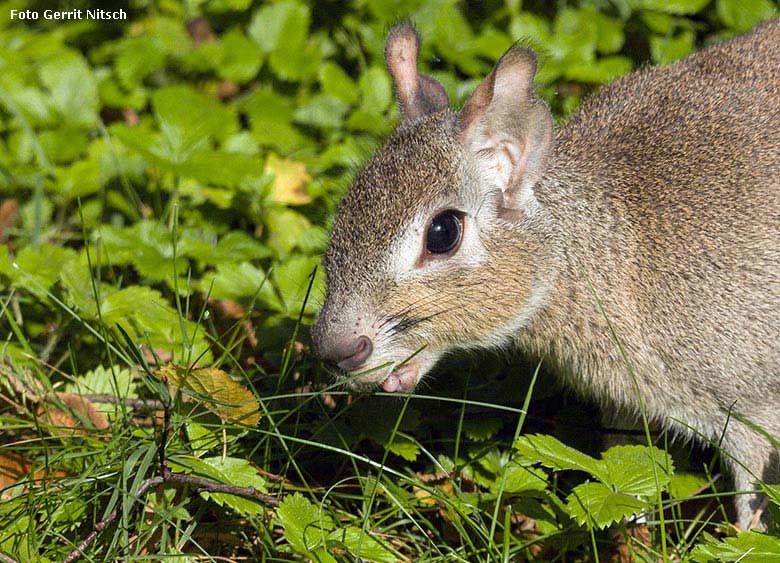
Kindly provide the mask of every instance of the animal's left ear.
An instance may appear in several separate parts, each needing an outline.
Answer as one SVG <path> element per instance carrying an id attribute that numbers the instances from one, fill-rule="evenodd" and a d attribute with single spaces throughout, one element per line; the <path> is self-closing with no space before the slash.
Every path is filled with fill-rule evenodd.
<path id="1" fill-rule="evenodd" d="M 526 48 L 514 47 L 503 56 L 493 70 L 475 90 L 460 112 L 459 137 L 465 148 L 474 154 L 484 174 L 500 187 L 503 197 L 502 208 L 507 211 L 521 211 L 536 203 L 533 187 L 543 174 L 552 139 L 552 120 L 548 107 L 533 91 L 533 81 L 537 66 L 535 54 Z"/>
<path id="2" fill-rule="evenodd" d="M 417 64 L 420 45 L 419 37 L 413 27 L 407 23 L 401 23 L 392 28 L 388 36 L 385 47 L 385 61 L 394 83 L 396 95 L 403 119 L 416 119 L 449 107 L 448 97 L 442 85 L 436 79 L 417 72 Z"/>

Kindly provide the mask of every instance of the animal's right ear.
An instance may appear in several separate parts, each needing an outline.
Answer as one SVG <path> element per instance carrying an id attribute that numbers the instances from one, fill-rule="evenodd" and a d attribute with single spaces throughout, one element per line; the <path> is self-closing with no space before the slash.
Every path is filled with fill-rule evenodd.
<path id="1" fill-rule="evenodd" d="M 400 111 L 404 120 L 416 119 L 443 109 L 449 107 L 449 102 L 446 92 L 441 84 L 433 78 L 418 72 L 417 65 L 420 43 L 418 35 L 411 25 L 404 22 L 393 27 L 388 36 L 385 47 L 385 61 L 393 80 Z"/>
<path id="2" fill-rule="evenodd" d="M 459 113 L 459 137 L 465 148 L 473 153 L 483 170 L 483 176 L 501 189 L 503 210 L 516 213 L 536 204 L 533 187 L 544 171 L 552 139 L 552 119 L 548 107 L 533 91 L 533 81 L 537 66 L 535 54 L 526 48 L 515 47 L 506 52 L 493 70 L 475 90 Z"/>

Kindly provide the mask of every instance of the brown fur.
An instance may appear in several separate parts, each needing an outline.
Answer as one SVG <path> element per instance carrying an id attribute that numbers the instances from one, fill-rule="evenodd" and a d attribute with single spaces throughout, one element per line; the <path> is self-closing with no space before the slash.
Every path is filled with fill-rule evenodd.
<path id="1" fill-rule="evenodd" d="M 320 350 L 348 334 L 374 337 L 376 362 L 397 362 L 424 346 L 418 378 L 447 350 L 457 347 L 502 345 L 509 341 L 554 363 L 564 380 L 601 403 L 609 413 L 640 412 L 636 387 L 607 319 L 625 351 L 650 419 L 688 435 L 717 441 L 725 430 L 724 449 L 738 490 L 752 489 L 756 479 L 780 483 L 780 456 L 777 448 L 738 418 L 745 419 L 780 438 L 780 20 L 774 20 L 735 40 L 710 47 L 674 65 L 647 69 L 623 77 L 586 102 L 557 134 L 550 148 L 544 145 L 543 118 L 522 108 L 540 108 L 532 94 L 518 94 L 517 114 L 502 117 L 482 92 L 464 110 L 467 120 L 447 109 L 432 112 L 414 110 L 362 172 L 340 207 L 327 257 L 328 296 L 313 333 Z M 479 118 L 496 120 L 516 146 L 538 149 L 540 156 L 517 169 L 533 180 L 534 207 L 509 205 L 512 191 L 486 186 L 484 168 L 463 137 L 466 128 Z M 398 242 L 425 236 L 420 219 L 447 208 L 466 210 L 466 229 L 478 229 L 478 242 L 464 240 L 462 250 L 431 268 L 398 272 Z M 744 495 L 737 498 L 740 524 L 749 524 L 758 498 Z M 373 384 L 382 380 L 370 375 L 358 379 Z"/>

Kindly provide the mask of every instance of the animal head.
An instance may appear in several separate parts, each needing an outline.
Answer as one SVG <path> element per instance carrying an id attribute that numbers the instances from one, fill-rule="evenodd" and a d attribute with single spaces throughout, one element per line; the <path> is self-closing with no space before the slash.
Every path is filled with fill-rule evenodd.
<path id="1" fill-rule="evenodd" d="M 552 139 L 552 121 L 548 108 L 532 91 L 537 59 L 531 51 L 516 46 L 507 52 L 459 111 L 451 110 L 446 92 L 438 81 L 417 71 L 419 39 L 411 25 L 401 23 L 390 32 L 385 49 L 386 63 L 393 80 L 403 121 L 360 172 L 338 209 L 325 262 L 328 280 L 325 303 L 312 331 L 320 355 L 337 363 L 354 386 L 377 386 L 389 392 L 410 391 L 445 352 L 460 347 L 501 345 L 538 310 L 549 287 L 546 213 L 534 194 L 534 187 L 544 171 Z"/>

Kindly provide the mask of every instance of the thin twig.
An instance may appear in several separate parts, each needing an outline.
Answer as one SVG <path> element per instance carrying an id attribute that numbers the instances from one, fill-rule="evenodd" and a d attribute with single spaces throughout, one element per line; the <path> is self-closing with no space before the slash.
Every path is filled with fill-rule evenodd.
<path id="1" fill-rule="evenodd" d="M 93 529 L 86 537 L 63 561 L 63 563 L 71 563 L 83 555 L 85 551 L 103 529 L 112 523 L 118 517 L 118 509 L 113 511 L 95 525 Z M 141 484 L 135 495 L 140 498 L 149 488 L 160 484 L 164 481 L 162 476 L 158 476 L 148 479 Z"/>
<path id="2" fill-rule="evenodd" d="M 17 561 L 6 554 L 2 552 L 0 552 L 0 562 L 5 563 L 18 563 Z"/>
<path id="3" fill-rule="evenodd" d="M 260 492 L 253 487 L 242 487 L 222 484 L 206 479 L 184 474 L 173 473 L 165 467 L 160 475 L 145 480 L 139 487 L 135 495 L 139 499 L 149 488 L 163 484 L 171 484 L 175 486 L 185 485 L 197 487 L 195 492 L 225 493 L 250 499 L 270 507 L 277 507 L 280 501 L 277 497 Z M 93 529 L 85 538 L 68 556 L 62 563 L 71 563 L 81 557 L 89 546 L 93 543 L 100 532 L 116 520 L 119 510 L 114 510 L 95 525 Z M 11 559 L 7 561 L 0 559 L 4 563 L 18 563 Z"/>
<path id="4" fill-rule="evenodd" d="M 148 399 L 120 398 L 107 394 L 87 394 L 82 396 L 90 402 L 120 404 L 124 404 L 132 408 L 140 410 L 164 410 L 164 405 L 160 400 Z"/>

